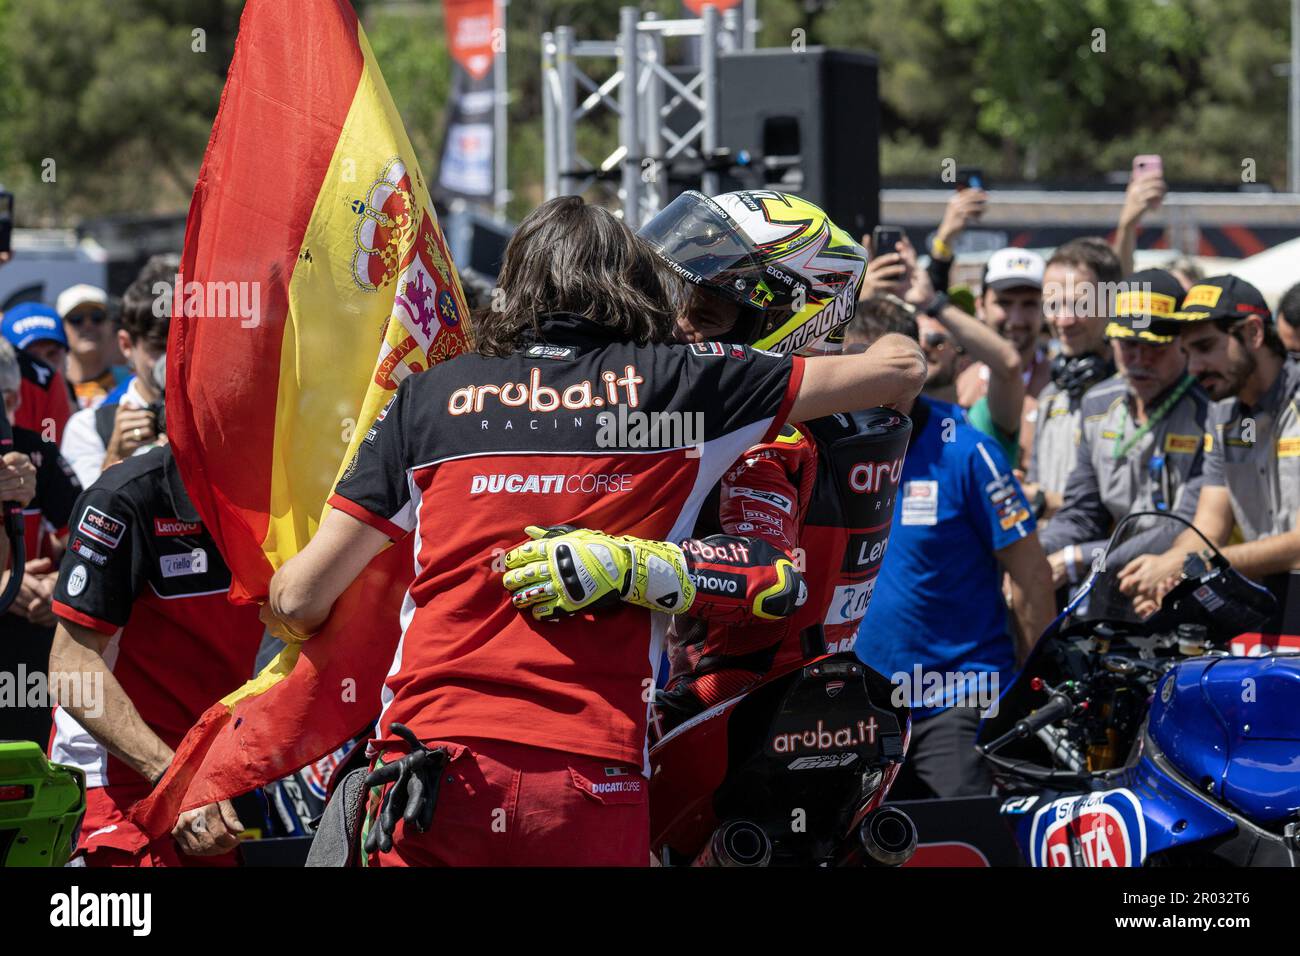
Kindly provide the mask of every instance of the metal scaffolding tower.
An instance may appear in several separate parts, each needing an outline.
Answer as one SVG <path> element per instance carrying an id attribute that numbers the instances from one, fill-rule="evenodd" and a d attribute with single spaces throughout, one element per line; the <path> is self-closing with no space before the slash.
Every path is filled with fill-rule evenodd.
<path id="1" fill-rule="evenodd" d="M 721 15 L 714 6 L 705 7 L 700 18 L 667 20 L 633 7 L 621 7 L 616 41 L 578 41 L 568 25 L 542 35 L 542 96 L 543 100 L 546 198 L 582 193 L 595 184 L 608 189 L 617 181 L 616 195 L 626 223 L 634 230 L 667 203 L 667 169 L 682 156 L 699 162 L 704 170 L 702 188 L 707 193 L 718 192 L 718 172 L 713 168 L 720 157 L 717 70 L 719 52 L 754 48 L 758 24 L 754 14 L 755 0 L 749 0 Z M 578 125 L 603 106 L 619 117 L 618 146 L 606 157 L 594 165 L 577 152 Z M 697 61 L 668 64 L 664 40 L 674 37 L 698 37 Z M 596 83 L 578 64 L 585 59 L 616 60 L 616 69 L 603 83 Z M 669 127 L 668 118 L 684 106 L 697 119 L 680 134 Z M 586 90 L 587 96 L 578 103 L 579 87 Z"/>

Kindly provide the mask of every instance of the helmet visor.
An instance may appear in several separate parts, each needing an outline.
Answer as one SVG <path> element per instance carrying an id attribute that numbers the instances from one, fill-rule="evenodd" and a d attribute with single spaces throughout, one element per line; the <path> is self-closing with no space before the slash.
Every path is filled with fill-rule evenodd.
<path id="1" fill-rule="evenodd" d="M 638 235 L 682 278 L 696 285 L 709 288 L 739 304 L 763 309 L 771 296 L 763 280 L 763 266 L 751 243 L 724 209 L 702 193 L 691 190 L 681 194 L 639 230 Z"/>

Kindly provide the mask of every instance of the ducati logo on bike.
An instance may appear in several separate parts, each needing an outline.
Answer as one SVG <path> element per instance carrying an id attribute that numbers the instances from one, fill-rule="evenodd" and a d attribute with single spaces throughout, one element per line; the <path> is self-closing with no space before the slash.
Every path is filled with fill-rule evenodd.
<path id="1" fill-rule="evenodd" d="M 845 685 L 845 681 L 841 680 L 835 680 L 825 683 L 825 690 L 828 696 L 832 698 L 836 697 L 843 689 Z"/>
<path id="2" fill-rule="evenodd" d="M 1127 788 L 1113 790 L 1059 799 L 1045 805 L 1035 813 L 1030 833 L 1031 863 L 1038 867 L 1069 867 L 1078 865 L 1101 868 L 1141 866 L 1146 856 L 1145 820 L 1137 797 Z"/>

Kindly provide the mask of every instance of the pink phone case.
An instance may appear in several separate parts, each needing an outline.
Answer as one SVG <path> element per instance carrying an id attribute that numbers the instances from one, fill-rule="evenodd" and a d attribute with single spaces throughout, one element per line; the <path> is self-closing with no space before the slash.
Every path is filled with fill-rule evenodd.
<path id="1" fill-rule="evenodd" d="M 1142 177 L 1163 176 L 1163 164 L 1161 155 L 1151 154 L 1143 154 L 1135 157 L 1133 161 L 1133 174 L 1135 178 Z"/>

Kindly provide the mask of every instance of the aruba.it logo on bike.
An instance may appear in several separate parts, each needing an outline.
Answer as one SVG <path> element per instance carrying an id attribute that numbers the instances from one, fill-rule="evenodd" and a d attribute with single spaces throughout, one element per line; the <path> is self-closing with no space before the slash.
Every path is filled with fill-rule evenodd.
<path id="1" fill-rule="evenodd" d="M 832 730 L 826 728 L 823 721 L 819 719 L 815 728 L 799 731 L 777 733 L 771 741 L 771 749 L 777 754 L 791 754 L 801 751 L 825 751 L 857 748 L 864 743 L 874 745 L 879 727 L 875 718 L 871 717 L 866 720 L 857 720 L 853 725 Z"/>

